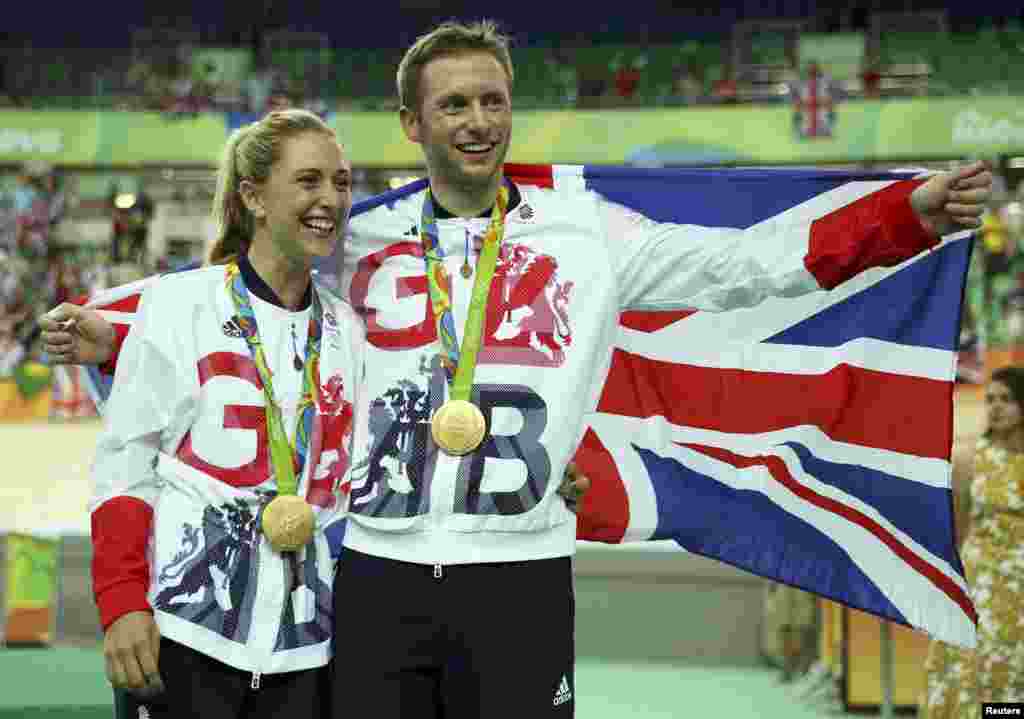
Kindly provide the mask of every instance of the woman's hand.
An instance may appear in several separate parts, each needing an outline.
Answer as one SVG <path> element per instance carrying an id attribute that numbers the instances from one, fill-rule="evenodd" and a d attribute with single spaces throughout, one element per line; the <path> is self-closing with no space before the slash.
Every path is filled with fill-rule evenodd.
<path id="1" fill-rule="evenodd" d="M 580 498 L 589 490 L 591 483 L 589 479 L 581 473 L 572 462 L 566 468 L 563 480 L 558 489 L 558 494 L 564 498 L 568 507 L 575 512 Z"/>
<path id="2" fill-rule="evenodd" d="M 103 648 L 107 678 L 114 687 L 133 691 L 137 694 L 154 695 L 163 691 L 163 684 L 158 668 L 160 645 L 160 633 L 152 614 L 147 611 L 134 611 L 121 616 L 109 626 L 105 634 Z"/>

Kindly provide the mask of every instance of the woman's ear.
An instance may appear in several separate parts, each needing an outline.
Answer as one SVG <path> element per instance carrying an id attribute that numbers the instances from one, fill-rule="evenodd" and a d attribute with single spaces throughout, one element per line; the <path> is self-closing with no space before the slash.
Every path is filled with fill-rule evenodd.
<path id="1" fill-rule="evenodd" d="M 243 203 L 246 208 L 256 219 L 262 219 L 266 214 L 266 210 L 263 201 L 262 194 L 258 185 L 250 180 L 242 180 L 239 185 L 239 193 Z"/>

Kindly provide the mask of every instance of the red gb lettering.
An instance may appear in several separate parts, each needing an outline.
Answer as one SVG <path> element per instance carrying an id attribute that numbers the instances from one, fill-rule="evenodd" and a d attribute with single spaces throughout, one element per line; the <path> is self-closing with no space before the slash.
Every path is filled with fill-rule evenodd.
<path id="1" fill-rule="evenodd" d="M 572 333 L 569 308 L 574 283 L 560 278 L 556 259 L 523 245 L 509 243 L 502 247 L 489 292 L 483 344 L 478 359 L 481 364 L 557 367 L 563 364 L 572 341 Z M 378 348 L 388 350 L 414 349 L 434 343 L 437 339 L 436 324 L 424 273 L 395 278 L 394 296 L 398 299 L 422 296 L 423 320 L 413 326 L 399 329 L 383 327 L 377 320 L 378 309 L 366 305 L 373 274 L 390 258 L 406 255 L 422 260 L 422 248 L 418 243 L 404 242 L 394 244 L 359 261 L 351 286 L 351 303 L 365 319 L 369 341 Z"/>
<path id="2" fill-rule="evenodd" d="M 256 456 L 252 461 L 238 467 L 224 467 L 213 464 L 200 457 L 194 450 L 190 431 L 186 433 L 176 453 L 177 459 L 231 486 L 240 487 L 256 486 L 267 480 L 270 475 L 269 466 L 269 447 L 264 406 L 225 404 L 223 427 L 227 429 L 244 429 L 256 432 L 257 441 Z M 261 391 L 263 387 L 257 368 L 250 357 L 230 352 L 215 352 L 201 359 L 197 365 L 200 388 L 215 377 L 234 377 L 248 382 Z"/>
<path id="3" fill-rule="evenodd" d="M 423 296 L 424 316 L 422 321 L 410 327 L 397 329 L 384 327 L 377 322 L 377 309 L 366 305 L 371 278 L 389 258 L 408 254 L 422 261 L 423 254 L 421 244 L 413 242 L 404 242 L 391 245 L 376 253 L 366 256 L 359 261 L 351 283 L 350 298 L 352 305 L 363 317 L 366 324 L 368 341 L 376 347 L 386 350 L 401 350 L 417 348 L 433 343 L 437 337 L 433 310 L 429 299 L 426 278 L 422 272 L 413 276 L 395 278 L 395 295 L 399 300 L 419 294 Z"/>

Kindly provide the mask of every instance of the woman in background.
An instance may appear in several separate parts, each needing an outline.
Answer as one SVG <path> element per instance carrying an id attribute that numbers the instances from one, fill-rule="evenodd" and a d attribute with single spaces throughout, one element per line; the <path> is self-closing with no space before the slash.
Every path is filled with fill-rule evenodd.
<path id="1" fill-rule="evenodd" d="M 987 430 L 977 443 L 973 455 L 954 457 L 954 503 L 959 537 L 964 537 L 960 550 L 973 602 L 978 610 L 978 643 L 975 650 L 966 650 L 933 641 L 926 662 L 926 689 L 919 701 L 919 716 L 923 719 L 980 718 L 982 702 L 1019 702 L 1024 700 L 1024 555 L 1024 367 L 1006 367 L 994 371 L 985 392 Z"/>

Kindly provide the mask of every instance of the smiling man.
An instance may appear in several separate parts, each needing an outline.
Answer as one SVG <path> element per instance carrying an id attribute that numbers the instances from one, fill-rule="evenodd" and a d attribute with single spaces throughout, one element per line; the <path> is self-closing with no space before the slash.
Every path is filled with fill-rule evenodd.
<path id="1" fill-rule="evenodd" d="M 981 162 L 922 181 L 895 182 L 822 218 L 740 230 L 656 222 L 586 189 L 520 186 L 502 175 L 511 137 L 513 69 L 506 40 L 490 22 L 446 23 L 414 42 L 399 66 L 400 121 L 406 137 L 422 147 L 430 182 L 423 190 L 384 197 L 352 220 L 344 251 L 343 292 L 367 323 L 366 375 L 359 391 L 366 421 L 355 423 L 349 519 L 336 577 L 334 706 L 341 717 L 353 708 L 381 719 L 493 719 L 573 716 L 575 703 L 572 562 L 576 538 L 576 516 L 556 496 L 558 479 L 584 436 L 585 414 L 594 410 L 611 358 L 620 312 L 627 310 L 728 310 L 832 288 L 870 267 L 893 266 L 933 246 L 947 233 L 976 226 L 991 186 L 991 175 Z"/>
<path id="2" fill-rule="evenodd" d="M 500 168 L 508 151 L 511 128 L 511 89 L 512 67 L 507 51 L 496 53 L 470 47 L 461 52 L 441 52 L 427 62 L 417 61 L 417 55 L 410 53 L 399 68 L 399 83 L 402 105 L 400 117 L 407 138 L 421 145 L 428 166 L 431 170 L 431 191 L 436 202 L 452 214 L 465 217 L 473 217 L 491 209 L 501 181 Z M 428 56 L 432 47 L 424 42 L 421 55 Z"/>

